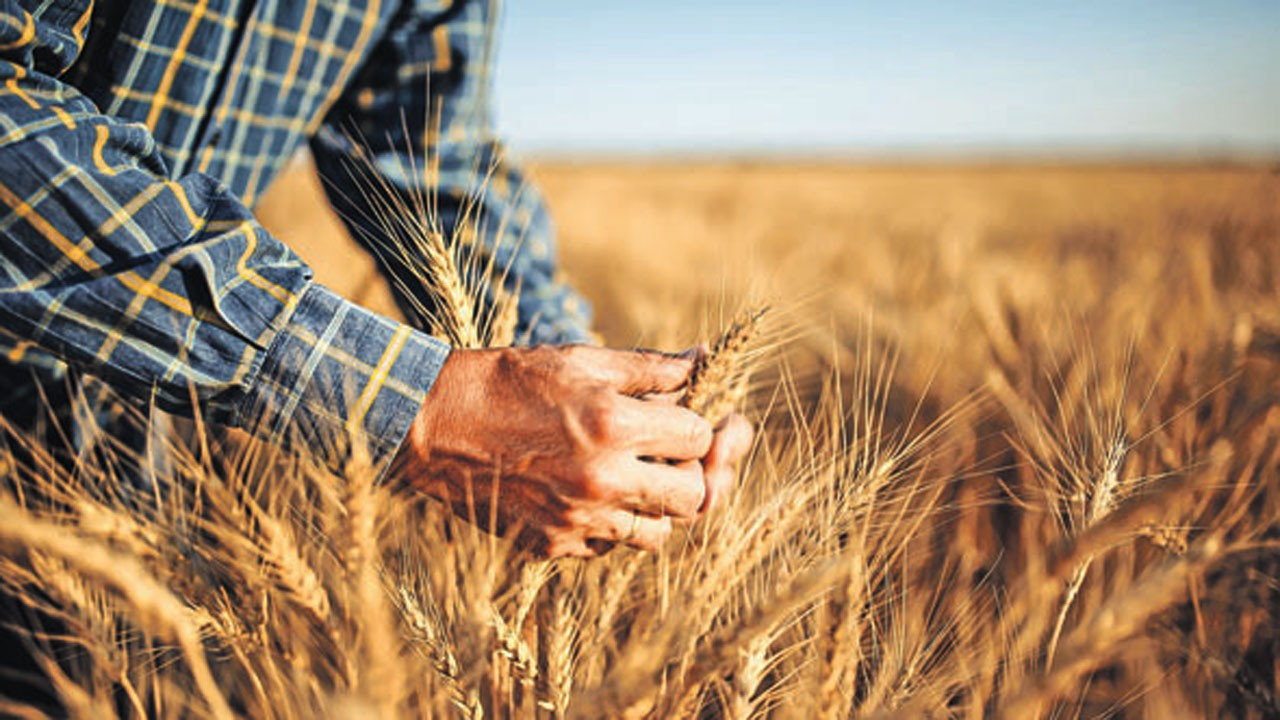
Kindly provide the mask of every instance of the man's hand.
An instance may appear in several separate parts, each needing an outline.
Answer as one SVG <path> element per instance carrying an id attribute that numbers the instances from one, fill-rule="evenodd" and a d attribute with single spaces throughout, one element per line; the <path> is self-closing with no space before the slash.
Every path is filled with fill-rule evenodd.
<path id="1" fill-rule="evenodd" d="M 672 398 L 688 379 L 693 361 L 654 352 L 632 352 L 575 346 L 452 351 L 393 465 L 392 473 L 400 482 L 441 499 L 486 527 L 494 517 L 497 531 L 517 530 L 525 543 L 550 556 L 595 554 L 600 547 L 619 542 L 656 550 L 672 531 L 672 520 L 692 520 L 726 498 L 734 483 L 735 466 L 748 449 L 753 431 L 742 416 L 731 416 L 718 430 L 691 411 L 676 406 Z"/>

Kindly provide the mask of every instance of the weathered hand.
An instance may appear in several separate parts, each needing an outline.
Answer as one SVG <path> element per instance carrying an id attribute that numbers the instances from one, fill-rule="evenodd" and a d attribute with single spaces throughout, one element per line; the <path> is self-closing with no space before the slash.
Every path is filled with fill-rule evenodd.
<path id="1" fill-rule="evenodd" d="M 546 555 L 593 555 L 602 543 L 620 542 L 655 550 L 671 532 L 673 519 L 692 519 L 725 496 L 733 484 L 733 468 L 750 442 L 750 426 L 739 415 L 729 419 L 718 433 L 698 415 L 652 396 L 674 393 L 687 381 L 692 361 L 653 352 L 634 352 L 575 346 L 453 351 L 446 362 L 393 465 L 392 473 L 403 483 L 450 503 L 456 511 L 487 525 L 491 510 L 500 532 L 516 529 L 524 542 Z"/>

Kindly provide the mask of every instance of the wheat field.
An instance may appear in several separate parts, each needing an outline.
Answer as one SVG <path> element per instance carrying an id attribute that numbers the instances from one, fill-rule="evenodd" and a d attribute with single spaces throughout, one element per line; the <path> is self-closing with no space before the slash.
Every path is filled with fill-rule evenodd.
<path id="1" fill-rule="evenodd" d="M 609 345 L 678 349 L 715 338 L 747 308 L 770 306 L 748 358 L 736 368 L 758 436 L 730 505 L 678 534 L 659 554 L 616 549 L 598 559 L 542 561 L 430 503 L 392 494 L 356 462 L 340 478 L 303 458 L 195 424 L 171 439 L 172 489 L 141 499 L 120 491 L 112 455 L 67 469 L 33 438 L 7 432 L 0 495 L 0 583 L 31 607 L 30 641 L 52 680 L 46 707 L 0 698 L 0 716 L 302 718 L 528 717 L 532 718 L 1273 717 L 1280 713 L 1280 256 L 1280 171 L 1264 166 L 542 162 L 534 166 L 559 226 L 564 270 L 595 306 L 598 328 Z M 319 279 L 372 308 L 391 311 L 389 295 L 368 261 L 315 206 L 320 191 L 304 160 L 265 198 L 262 220 L 315 265 Z"/>

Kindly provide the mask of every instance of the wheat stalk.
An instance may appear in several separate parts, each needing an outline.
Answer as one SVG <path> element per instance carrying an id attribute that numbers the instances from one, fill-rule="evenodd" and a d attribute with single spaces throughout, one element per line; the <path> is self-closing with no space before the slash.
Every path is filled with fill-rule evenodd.
<path id="1" fill-rule="evenodd" d="M 740 651 L 773 629 L 775 625 L 799 607 L 818 598 L 850 572 L 851 564 L 848 557 L 839 556 L 828 560 L 798 576 L 782 589 L 755 607 L 747 617 L 732 625 L 724 628 L 702 643 L 680 674 L 686 679 L 695 679 L 715 676 L 734 663 Z M 659 684 L 659 674 L 643 670 L 650 653 L 643 653 L 620 665 L 601 685 L 584 694 L 571 709 L 570 718 L 598 717 L 602 713 L 607 716 L 632 717 L 646 712 L 653 703 L 652 694 Z M 688 680 L 677 679 L 677 687 L 688 687 Z"/>
<path id="2" fill-rule="evenodd" d="M 998 711 L 999 717 L 1017 719 L 1037 716 L 1041 703 L 1059 696 L 1081 677 L 1103 664 L 1112 656 L 1114 648 L 1137 632 L 1148 619 L 1180 599 L 1185 592 L 1188 580 L 1197 576 L 1225 551 L 1222 539 L 1212 535 L 1199 541 L 1182 557 L 1171 559 L 1122 595 L 1111 598 L 1093 613 L 1080 629 L 1067 636 L 1059 663 L 1052 670 L 1037 678 L 1027 687 L 1007 698 Z"/>
<path id="3" fill-rule="evenodd" d="M 379 516 L 379 499 L 375 496 L 374 473 L 360 454 L 349 463 L 346 475 L 347 491 L 344 499 L 346 547 L 343 559 L 348 585 L 349 621 L 357 631 L 360 665 L 355 669 L 359 687 L 367 698 L 377 706 L 384 717 L 395 717 L 398 713 L 405 684 L 399 650 L 399 643 L 386 594 L 379 576 L 380 551 L 376 524 Z"/>

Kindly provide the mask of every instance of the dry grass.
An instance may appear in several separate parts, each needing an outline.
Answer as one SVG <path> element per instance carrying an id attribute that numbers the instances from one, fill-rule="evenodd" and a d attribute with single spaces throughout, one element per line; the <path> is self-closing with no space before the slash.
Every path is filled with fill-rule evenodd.
<path id="1" fill-rule="evenodd" d="M 563 231 L 566 266 L 597 305 L 602 331 L 615 343 L 681 348 L 702 340 L 716 345 L 700 370 L 732 398 L 739 386 L 762 429 L 733 501 L 653 555 L 618 549 L 600 560 L 539 562 L 433 504 L 393 498 L 356 463 L 341 478 L 257 444 L 202 432 L 174 441 L 171 489 L 143 499 L 121 492 L 110 465 L 59 466 L 32 438 L 10 435 L 0 507 L 0 582 L 24 596 L 61 637 L 34 636 L 71 716 L 420 717 L 1112 717 L 1275 716 L 1280 662 L 1280 526 L 1280 176 L 1252 168 L 867 168 L 706 166 L 544 167 L 540 173 Z M 789 342 L 744 363 L 713 366 L 751 335 L 726 317 L 763 299 Z M 345 261 L 339 274 L 304 247 L 338 288 L 376 306 L 386 300 Z M 268 202 L 289 203 L 295 183 Z"/>

